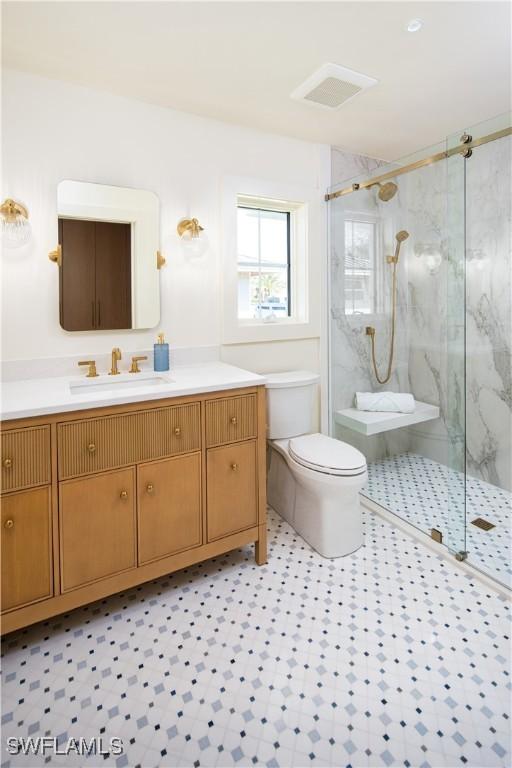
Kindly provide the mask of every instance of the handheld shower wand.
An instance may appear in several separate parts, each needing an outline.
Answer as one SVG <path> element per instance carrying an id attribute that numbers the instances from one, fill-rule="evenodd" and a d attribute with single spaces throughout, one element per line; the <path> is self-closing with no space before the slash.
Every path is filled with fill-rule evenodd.
<path id="1" fill-rule="evenodd" d="M 391 377 L 392 367 L 394 355 L 394 348 L 396 317 L 397 287 L 397 279 L 396 274 L 401 245 L 409 236 L 408 231 L 402 230 L 396 234 L 396 244 L 394 256 L 388 256 L 386 260 L 388 264 L 393 264 L 392 289 L 392 325 L 390 347 L 387 372 L 385 378 L 380 377 L 377 366 L 375 352 L 375 328 L 371 326 L 366 327 L 366 335 L 370 336 L 373 368 L 377 380 L 379 384 L 384 384 L 388 382 Z"/>

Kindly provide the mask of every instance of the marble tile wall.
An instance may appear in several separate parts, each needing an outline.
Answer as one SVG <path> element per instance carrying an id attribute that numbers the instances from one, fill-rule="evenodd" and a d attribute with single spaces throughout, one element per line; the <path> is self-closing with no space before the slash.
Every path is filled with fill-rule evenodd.
<path id="1" fill-rule="evenodd" d="M 355 390 L 380 390 L 372 371 L 369 340 L 365 334 L 365 325 L 374 324 L 377 330 L 377 355 L 381 371 L 386 363 L 391 315 L 391 269 L 385 265 L 376 315 L 345 315 L 343 283 L 344 269 L 343 220 L 358 212 L 374 214 L 381 223 L 382 241 L 379 260 L 392 250 L 394 234 L 400 229 L 409 230 L 410 238 L 403 244 L 398 272 L 399 290 L 394 374 L 385 388 L 412 392 L 416 399 L 440 406 L 441 419 L 367 439 L 333 425 L 333 433 L 362 449 L 370 460 L 410 450 L 461 471 L 465 458 L 468 474 L 505 489 L 511 489 L 512 376 L 511 371 L 511 256 L 510 249 L 511 215 L 510 169 L 512 139 L 508 137 L 478 148 L 465 164 L 459 156 L 418 170 L 398 178 L 399 191 L 390 203 L 380 203 L 374 190 L 356 192 L 330 204 L 331 358 L 331 400 L 334 410 L 351 406 Z M 332 150 L 333 184 L 351 183 L 355 174 L 371 174 L 381 162 Z M 464 232 L 466 236 L 466 288 L 464 284 Z M 464 429 L 467 447 L 464 456 Z"/>
<path id="2" fill-rule="evenodd" d="M 466 327 L 467 360 L 466 375 L 467 421 L 467 469 L 469 474 L 505 489 L 512 489 L 512 462 L 511 445 L 512 423 L 512 377 L 511 354 L 512 321 L 511 240 L 511 193 L 512 137 L 508 136 L 480 147 L 466 163 L 466 292 L 467 304 Z"/>

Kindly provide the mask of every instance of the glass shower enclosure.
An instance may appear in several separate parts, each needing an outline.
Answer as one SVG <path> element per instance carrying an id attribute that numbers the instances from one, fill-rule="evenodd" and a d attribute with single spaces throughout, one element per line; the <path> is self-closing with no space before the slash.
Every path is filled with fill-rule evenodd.
<path id="1" fill-rule="evenodd" d="M 512 455 L 511 272 L 511 185 L 512 135 L 510 114 L 461 131 L 440 144 L 391 164 L 374 162 L 371 170 L 329 189 L 329 433 L 358 447 L 368 459 L 369 481 L 363 492 L 367 506 L 384 508 L 444 544 L 458 559 L 464 559 L 506 586 L 511 586 Z M 413 393 L 415 404 L 414 413 L 361 412 L 355 408 L 355 392 Z"/>

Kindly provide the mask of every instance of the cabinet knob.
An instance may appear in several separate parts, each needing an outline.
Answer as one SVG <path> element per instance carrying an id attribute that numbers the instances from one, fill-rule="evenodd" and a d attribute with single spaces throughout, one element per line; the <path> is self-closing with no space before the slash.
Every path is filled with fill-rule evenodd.
<path id="1" fill-rule="evenodd" d="M 14 524 L 14 522 L 12 519 L 8 519 L 5 523 L 5 527 L 6 529 L 10 529 L 13 528 Z"/>
<path id="2" fill-rule="evenodd" d="M 232 416 L 230 420 L 231 424 L 236 425 L 237 423 L 237 418 L 236 416 Z"/>
<path id="3" fill-rule="evenodd" d="M 96 450 L 96 446 L 94 443 L 90 443 L 87 447 L 87 448 L 90 453 L 94 453 Z"/>
<path id="4" fill-rule="evenodd" d="M 181 434 L 181 427 L 178 426 L 174 428 L 174 433 L 176 436 L 180 436 Z"/>
<path id="5" fill-rule="evenodd" d="M 5 468 L 9 468 L 11 467 L 13 462 L 11 458 L 5 458 L 3 462 L 3 467 Z"/>
<path id="6" fill-rule="evenodd" d="M 236 463 L 232 463 L 231 465 L 231 469 L 236 472 L 239 468 L 239 465 Z"/>
<path id="7" fill-rule="evenodd" d="M 152 494 L 154 490 L 154 486 L 152 483 L 148 483 L 146 487 L 146 489 L 147 493 Z"/>
<path id="8" fill-rule="evenodd" d="M 128 493 L 126 490 L 122 490 L 120 494 L 120 498 L 123 500 L 126 500 L 128 497 Z"/>

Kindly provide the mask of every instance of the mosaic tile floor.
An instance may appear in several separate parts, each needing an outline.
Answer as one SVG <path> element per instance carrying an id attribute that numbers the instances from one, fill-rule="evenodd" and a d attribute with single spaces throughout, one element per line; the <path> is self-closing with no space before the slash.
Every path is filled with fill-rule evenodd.
<path id="1" fill-rule="evenodd" d="M 467 519 L 465 548 L 468 552 L 468 562 L 512 589 L 512 495 L 508 492 L 477 479 L 468 476 L 466 487 L 466 510 L 464 510 L 464 475 L 436 462 L 417 454 L 407 453 L 369 463 L 369 481 L 364 490 L 365 496 L 411 523 L 421 530 L 430 533 L 431 527 L 442 531 L 445 543 L 456 551 L 464 548 L 464 513 Z M 480 516 L 496 526 L 489 531 L 483 531 L 470 523 Z"/>
<path id="2" fill-rule="evenodd" d="M 270 512 L 270 549 L 268 566 L 256 567 L 250 546 L 8 637 L 3 644 L 2 768 L 45 764 L 40 756 L 23 757 L 6 755 L 6 739 L 11 736 L 55 736 L 62 745 L 71 737 L 122 737 L 126 753 L 103 758 L 45 757 L 50 765 L 181 766 L 325 766 L 504 767 L 510 765 L 510 610 L 507 602 L 376 515 L 365 511 L 365 545 L 355 554 L 329 562 L 313 552 L 277 514 Z"/>

